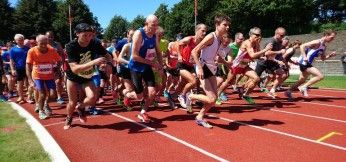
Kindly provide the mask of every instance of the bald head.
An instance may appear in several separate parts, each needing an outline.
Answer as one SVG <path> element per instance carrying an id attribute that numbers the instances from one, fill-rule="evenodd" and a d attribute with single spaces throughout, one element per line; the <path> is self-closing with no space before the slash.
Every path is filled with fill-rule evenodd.
<path id="1" fill-rule="evenodd" d="M 282 27 L 278 27 L 275 31 L 275 36 L 274 36 L 277 40 L 282 41 L 283 37 L 284 38 L 286 34 L 286 30 Z"/>
<path id="2" fill-rule="evenodd" d="M 150 15 L 148 16 L 147 16 L 145 24 L 146 31 L 148 31 L 147 35 L 148 34 L 150 35 L 155 34 L 156 31 L 158 27 L 159 23 L 158 18 L 154 15 Z"/>
<path id="3" fill-rule="evenodd" d="M 40 36 L 39 34 L 36 38 L 36 42 L 47 42 L 48 41 L 48 37 L 45 35 L 40 34 Z"/>
<path id="4" fill-rule="evenodd" d="M 146 19 L 146 23 L 157 21 L 158 21 L 158 19 L 155 15 L 151 14 L 152 15 L 148 15 Z"/>

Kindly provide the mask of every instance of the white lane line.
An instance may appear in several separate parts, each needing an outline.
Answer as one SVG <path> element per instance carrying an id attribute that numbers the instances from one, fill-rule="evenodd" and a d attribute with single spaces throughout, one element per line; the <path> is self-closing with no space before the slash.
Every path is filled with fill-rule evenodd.
<path id="1" fill-rule="evenodd" d="M 296 135 L 291 134 L 283 132 L 270 129 L 257 126 L 249 124 L 248 124 L 241 122 L 226 118 L 220 117 L 213 115 L 209 115 L 207 116 L 218 118 L 225 121 L 232 122 L 247 126 L 258 129 L 265 131 L 274 133 L 290 137 L 306 141 L 311 142 L 317 144 L 323 145 L 329 147 L 341 150 L 346 151 L 346 148 L 344 147 L 331 144 L 310 139 Z"/>
<path id="2" fill-rule="evenodd" d="M 20 115 L 26 119 L 26 121 L 33 131 L 39 140 L 44 149 L 49 155 L 52 161 L 55 162 L 68 162 L 70 161 L 66 155 L 54 139 L 42 125 L 28 112 L 22 107 L 16 103 L 10 102 L 11 105 L 13 109 L 17 110 L 19 114 Z"/>
<path id="3" fill-rule="evenodd" d="M 122 119 L 133 123 L 155 132 L 170 139 L 182 144 L 197 151 L 214 159 L 223 162 L 229 162 L 229 160 L 227 160 L 209 152 L 203 149 L 193 145 L 185 141 L 171 135 L 164 132 L 148 126 L 137 122 L 131 119 L 115 113 L 112 113 L 108 112 L 112 115 Z"/>
<path id="4" fill-rule="evenodd" d="M 60 121 L 62 122 L 58 122 L 49 124 L 43 125 L 44 127 L 48 127 L 56 125 L 64 124 L 66 122 L 64 121 Z M 93 118 L 100 117 L 100 115 L 95 115 L 97 116 L 88 116 L 87 119 Z M 74 119 L 73 120 L 73 121 L 77 121 L 80 119 L 76 118 Z"/>
<path id="5" fill-rule="evenodd" d="M 346 108 L 346 106 L 342 106 L 336 105 L 327 104 L 312 102 L 303 102 L 301 103 L 312 104 L 319 105 L 332 107 L 341 108 Z"/>
<path id="6" fill-rule="evenodd" d="M 322 89 L 318 89 L 317 91 L 319 90 L 323 91 L 336 92 L 346 93 L 346 90 L 340 89 L 326 88 Z"/>
<path id="7" fill-rule="evenodd" d="M 291 114 L 301 116 L 313 118 L 326 120 L 333 121 L 337 122 L 346 123 L 346 121 L 342 120 L 335 119 L 324 117 L 317 116 L 305 114 L 298 113 L 286 111 L 274 109 L 269 109 L 272 111 L 283 113 Z"/>

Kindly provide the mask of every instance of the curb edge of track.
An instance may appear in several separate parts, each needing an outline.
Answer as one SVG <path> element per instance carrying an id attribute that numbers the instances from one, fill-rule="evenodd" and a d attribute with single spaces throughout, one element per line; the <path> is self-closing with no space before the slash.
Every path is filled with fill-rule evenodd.
<path id="1" fill-rule="evenodd" d="M 31 127 L 32 131 L 33 131 L 46 152 L 48 153 L 50 157 L 53 162 L 71 162 L 58 144 L 45 128 L 41 125 L 39 121 L 36 119 L 28 112 L 21 106 L 13 102 L 10 102 L 11 107 L 18 112 L 19 115 L 26 119 L 26 123 Z"/>

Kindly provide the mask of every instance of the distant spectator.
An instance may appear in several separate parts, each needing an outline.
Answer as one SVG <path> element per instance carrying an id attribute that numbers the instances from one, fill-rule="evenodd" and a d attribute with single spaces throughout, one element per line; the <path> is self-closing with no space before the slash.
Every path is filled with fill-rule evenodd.
<path id="1" fill-rule="evenodd" d="M 346 63 L 346 52 L 344 52 L 344 53 L 341 57 L 341 59 L 342 63 Z"/>

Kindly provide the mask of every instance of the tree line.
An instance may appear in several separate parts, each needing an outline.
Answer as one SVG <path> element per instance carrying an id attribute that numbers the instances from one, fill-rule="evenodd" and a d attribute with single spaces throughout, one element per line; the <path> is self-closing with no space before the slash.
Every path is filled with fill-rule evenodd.
<path id="1" fill-rule="evenodd" d="M 197 23 L 204 23 L 211 28 L 214 28 L 213 21 L 214 16 L 221 13 L 230 16 L 232 20 L 231 25 L 231 33 L 240 32 L 246 33 L 251 27 L 256 26 L 261 28 L 264 36 L 270 36 L 275 28 L 279 26 L 285 27 L 290 35 L 314 32 L 318 32 L 322 28 L 328 27 L 346 29 L 345 21 L 346 19 L 346 0 L 242 0 L 198 0 L 198 8 Z M 96 17 L 90 11 L 89 7 L 81 0 L 20 0 L 15 8 L 12 8 L 7 0 L 0 0 L 0 17 L 1 21 L 0 40 L 12 40 L 14 33 L 21 33 L 28 37 L 44 32 L 48 30 L 52 30 L 56 33 L 58 40 L 64 44 L 69 41 L 68 6 L 71 6 L 72 23 L 72 27 L 81 22 L 92 24 L 97 27 L 99 36 L 109 40 L 125 37 L 127 28 L 132 28 L 136 29 L 142 26 L 145 20 L 145 16 L 139 15 L 130 22 L 121 16 L 115 15 L 110 21 L 108 27 L 104 30 L 101 28 Z M 194 0 L 182 0 L 169 9 L 166 4 L 161 4 L 156 10 L 154 14 L 158 16 L 161 25 L 165 30 L 165 37 L 168 39 L 174 39 L 177 33 L 183 33 L 183 35 L 190 35 L 194 33 Z"/>

